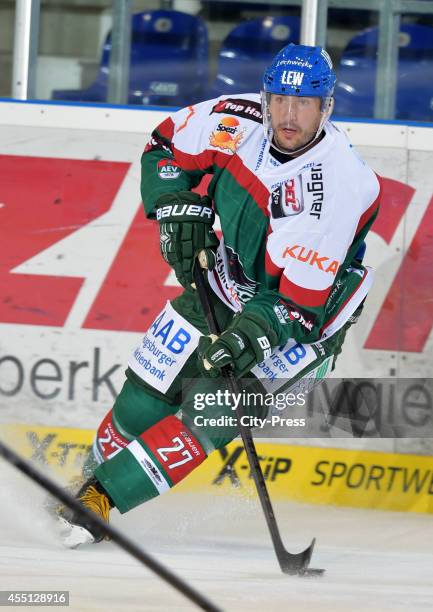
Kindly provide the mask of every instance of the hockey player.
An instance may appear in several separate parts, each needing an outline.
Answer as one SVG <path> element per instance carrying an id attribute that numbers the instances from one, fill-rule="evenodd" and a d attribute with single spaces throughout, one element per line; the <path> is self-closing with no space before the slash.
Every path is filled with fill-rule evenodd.
<path id="1" fill-rule="evenodd" d="M 116 402 L 98 429 L 85 483 L 76 495 L 86 506 L 107 520 L 113 506 L 123 513 L 173 487 L 206 459 L 213 450 L 221 448 L 239 434 L 236 423 L 225 427 L 197 426 L 197 397 L 218 388 L 220 368 L 230 363 L 237 377 L 246 377 L 250 382 L 262 379 L 261 388 L 274 390 L 302 377 L 323 376 L 333 368 L 347 328 L 354 322 L 372 281 L 372 271 L 359 263 L 364 239 L 377 214 L 380 189 L 377 176 L 355 153 L 343 132 L 329 121 L 333 106 L 333 92 L 336 79 L 328 53 L 319 47 L 290 45 L 281 50 L 265 73 L 262 93 L 225 96 L 179 110 L 155 129 L 143 153 L 141 191 L 146 215 L 159 224 L 161 253 L 185 290 L 179 297 L 164 305 L 129 361 L 126 380 Z M 218 339 L 208 337 L 206 321 L 192 283 L 192 268 L 199 252 L 205 255 L 208 271 L 206 277 L 220 327 L 223 331 Z M 70 546 L 101 540 L 103 536 L 65 508 L 61 514 L 69 529 L 68 542 Z M 199 406 L 202 417 L 233 416 L 231 402 Z M 209 172 L 213 176 L 205 198 L 192 191 Z M 220 217 L 222 236 L 219 241 L 214 231 L 215 213 Z M 245 407 L 247 413 L 265 415 L 267 407 Z"/>

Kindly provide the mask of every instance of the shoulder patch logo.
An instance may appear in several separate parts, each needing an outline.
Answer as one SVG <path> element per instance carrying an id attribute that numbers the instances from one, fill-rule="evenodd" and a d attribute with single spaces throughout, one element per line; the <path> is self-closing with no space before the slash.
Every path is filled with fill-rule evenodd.
<path id="1" fill-rule="evenodd" d="M 175 179 L 179 177 L 182 171 L 182 169 L 176 161 L 169 159 L 163 159 L 157 162 L 157 171 L 160 178 L 165 180 L 170 179 Z"/>
<path id="2" fill-rule="evenodd" d="M 235 153 L 244 135 L 245 129 L 239 130 L 239 121 L 234 117 L 223 117 L 209 137 L 209 142 L 211 146 Z"/>

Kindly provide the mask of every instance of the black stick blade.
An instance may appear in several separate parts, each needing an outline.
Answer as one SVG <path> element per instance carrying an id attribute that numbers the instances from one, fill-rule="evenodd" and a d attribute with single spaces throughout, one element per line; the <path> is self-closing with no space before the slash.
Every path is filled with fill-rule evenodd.
<path id="1" fill-rule="evenodd" d="M 290 553 L 284 549 L 278 551 L 277 555 L 282 572 L 290 575 L 309 576 L 315 576 L 322 575 L 325 570 L 309 568 L 309 565 L 314 548 L 315 542 L 315 537 L 309 547 L 302 552 L 297 554 Z"/>

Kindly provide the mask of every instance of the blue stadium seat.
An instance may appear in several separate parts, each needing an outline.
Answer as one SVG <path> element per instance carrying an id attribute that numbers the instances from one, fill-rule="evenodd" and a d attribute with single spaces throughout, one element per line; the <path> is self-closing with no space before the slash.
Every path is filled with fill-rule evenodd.
<path id="1" fill-rule="evenodd" d="M 407 120 L 433 121 L 433 28 L 415 24 L 402 24 L 400 30 L 398 70 L 397 80 L 396 119 Z M 351 40 L 344 51 L 340 63 L 335 94 L 335 114 L 344 117 L 374 117 L 374 96 L 377 60 L 378 36 L 378 28 L 372 28 L 360 33 Z"/>
<path id="2" fill-rule="evenodd" d="M 296 16 L 281 16 L 277 17 L 266 17 L 242 22 L 231 31 L 223 42 L 219 52 L 218 66 L 216 78 L 210 90 L 209 97 L 215 97 L 221 94 L 259 92 L 262 86 L 262 79 L 264 71 L 278 51 L 290 42 L 298 43 L 300 34 L 300 19 Z"/>
<path id="3" fill-rule="evenodd" d="M 131 51 L 128 104 L 183 106 L 203 99 L 208 86 L 208 35 L 206 26 L 203 21 L 195 16 L 178 11 L 164 10 L 155 10 L 132 15 Z M 106 102 L 108 84 L 109 64 L 111 48 L 111 33 L 109 33 L 104 44 L 99 70 L 95 81 L 89 88 L 81 90 L 57 90 L 53 92 L 53 99 L 81 101 Z"/>

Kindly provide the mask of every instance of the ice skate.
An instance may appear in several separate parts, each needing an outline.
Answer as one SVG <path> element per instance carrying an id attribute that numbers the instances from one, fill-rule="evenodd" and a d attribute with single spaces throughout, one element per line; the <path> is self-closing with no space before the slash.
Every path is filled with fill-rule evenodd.
<path id="1" fill-rule="evenodd" d="M 62 540 L 65 546 L 69 548 L 76 548 L 82 545 L 101 542 L 105 537 L 103 533 L 89 524 L 86 517 L 81 516 L 76 512 L 63 505 L 58 507 L 57 512 L 57 518 L 61 533 Z M 88 509 L 108 523 L 109 521 L 109 512 L 113 506 L 110 500 L 96 479 L 92 478 L 82 485 L 75 497 Z"/>

